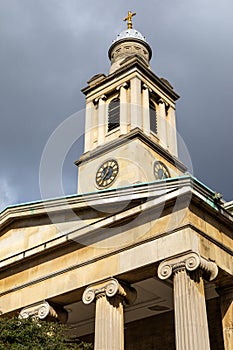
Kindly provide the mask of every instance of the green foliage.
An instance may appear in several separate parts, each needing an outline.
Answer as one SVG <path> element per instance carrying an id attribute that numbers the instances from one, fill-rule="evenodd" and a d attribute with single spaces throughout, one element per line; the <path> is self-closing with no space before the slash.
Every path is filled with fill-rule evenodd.
<path id="1" fill-rule="evenodd" d="M 82 342 L 78 344 L 71 343 L 65 334 L 66 329 L 63 325 L 56 323 L 43 322 L 36 320 L 28 319 L 24 319 L 20 320 L 17 318 L 6 318 L 0 317 L 0 350 L 69 350 L 88 350 L 93 349 L 92 345 Z"/>

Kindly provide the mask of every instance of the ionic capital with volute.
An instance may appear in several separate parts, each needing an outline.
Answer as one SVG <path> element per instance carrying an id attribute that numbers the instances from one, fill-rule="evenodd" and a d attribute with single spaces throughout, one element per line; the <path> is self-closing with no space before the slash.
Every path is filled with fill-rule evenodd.
<path id="1" fill-rule="evenodd" d="M 19 318 L 26 319 L 31 317 L 34 319 L 46 320 L 55 321 L 60 321 L 64 323 L 67 321 L 68 315 L 66 310 L 61 307 L 59 307 L 51 306 L 47 301 L 43 301 L 29 306 L 22 309 L 19 315 Z"/>
<path id="2" fill-rule="evenodd" d="M 158 104 L 164 104 L 167 109 L 169 107 L 169 103 L 167 102 L 162 98 L 161 97 L 158 101 Z"/>
<path id="3" fill-rule="evenodd" d="M 143 83 L 142 85 L 142 89 L 144 90 L 148 90 L 151 94 L 152 90 L 147 84 Z"/>
<path id="4" fill-rule="evenodd" d="M 107 100 L 107 96 L 103 94 L 104 95 L 102 95 L 99 97 L 95 98 L 93 102 L 95 105 L 99 103 L 100 100 L 105 101 Z"/>
<path id="5" fill-rule="evenodd" d="M 126 91 L 129 87 L 129 83 L 127 82 L 125 82 L 123 83 L 118 86 L 117 86 L 116 90 L 118 91 L 122 88 L 126 89 Z"/>
<path id="6" fill-rule="evenodd" d="M 190 252 L 183 255 L 176 256 L 169 259 L 167 259 L 160 264 L 158 270 L 158 275 L 160 279 L 166 279 L 170 277 L 175 272 L 180 270 L 184 270 L 191 272 L 199 269 L 203 272 L 203 276 L 206 280 L 211 281 L 217 277 L 218 271 L 217 265 L 213 262 L 201 257 L 198 253 L 194 252 Z"/>
<path id="7" fill-rule="evenodd" d="M 84 303 L 85 304 L 89 304 L 93 302 L 94 300 L 100 296 L 105 296 L 109 298 L 116 296 L 118 296 L 122 297 L 127 304 L 130 304 L 134 302 L 136 298 L 136 290 L 133 288 L 128 286 L 123 283 L 119 283 L 117 279 L 113 278 L 111 278 L 102 282 L 94 284 L 89 287 L 84 291 L 82 299 Z"/>

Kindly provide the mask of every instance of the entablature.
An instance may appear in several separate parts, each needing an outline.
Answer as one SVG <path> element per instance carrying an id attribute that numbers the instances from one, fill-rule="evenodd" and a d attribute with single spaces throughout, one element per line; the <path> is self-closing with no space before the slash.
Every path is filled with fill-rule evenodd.
<path id="1" fill-rule="evenodd" d="M 4 236 L 8 226 L 8 230 L 15 229 L 15 243 L 20 237 L 16 235 L 20 220 L 25 219 L 30 220 L 31 228 L 41 225 L 47 227 L 48 234 L 44 236 L 43 241 L 39 242 L 38 232 L 34 231 L 36 236 L 26 248 L 20 252 L 13 251 L 13 246 L 9 244 L 10 254 L 2 255 L 0 267 L 6 266 L 45 252 L 60 246 L 64 246 L 76 241 L 83 242 L 89 240 L 90 235 L 94 240 L 102 236 L 97 233 L 108 227 L 121 226 L 126 221 L 143 214 L 147 217 L 147 224 L 155 220 L 157 210 L 161 211 L 160 215 L 157 220 L 162 216 L 170 215 L 170 211 L 166 212 L 166 208 L 174 208 L 178 212 L 183 208 L 189 209 L 193 207 L 197 208 L 195 216 L 190 215 L 190 209 L 186 220 L 188 227 L 230 254 L 233 254 L 231 244 L 232 239 L 233 217 L 220 205 L 214 202 L 213 197 L 214 193 L 204 187 L 195 179 L 188 176 L 184 176 L 179 178 L 175 178 L 132 186 L 113 190 L 106 190 L 95 193 L 48 201 L 23 206 L 14 208 L 9 208 L 0 215 L 1 221 L 1 237 L 2 247 L 5 247 Z M 46 224 L 38 222 L 38 218 L 47 217 L 54 219 L 54 223 Z M 213 218 L 207 228 L 207 212 L 209 217 Z M 27 228 L 24 234 L 22 229 L 21 234 L 26 241 Z M 202 219 L 202 207 L 206 214 Z M 173 229 L 182 229 L 173 225 Z M 165 229 L 164 234 L 170 235 Z M 52 231 L 48 233 L 49 226 Z"/>

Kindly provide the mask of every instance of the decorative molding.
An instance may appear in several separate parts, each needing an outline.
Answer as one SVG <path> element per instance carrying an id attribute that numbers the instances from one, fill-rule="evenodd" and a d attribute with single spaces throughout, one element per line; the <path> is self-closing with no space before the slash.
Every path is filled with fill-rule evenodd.
<path id="1" fill-rule="evenodd" d="M 96 284 L 94 284 L 87 288 L 86 289 L 83 294 L 82 301 L 83 299 L 84 304 L 89 304 L 93 302 L 99 296 L 103 295 L 110 298 L 115 296 L 118 295 L 122 297 L 125 301 L 127 304 L 131 304 L 135 301 L 136 297 L 136 290 L 133 288 L 121 283 L 121 285 L 115 278 L 111 278 Z"/>
<path id="2" fill-rule="evenodd" d="M 179 100 L 179 95 L 172 89 L 162 81 L 159 77 L 154 74 L 150 68 L 136 55 L 129 59 L 127 64 L 124 65 L 119 69 L 102 80 L 98 82 L 93 86 L 87 86 L 81 90 L 86 96 L 89 95 L 89 97 L 102 86 L 110 86 L 118 80 L 120 80 L 125 73 L 132 72 L 136 72 L 150 80 L 152 84 L 156 86 L 160 89 L 170 98 L 174 101 Z"/>
<path id="3" fill-rule="evenodd" d="M 150 147 L 156 152 L 167 160 L 168 162 L 176 167 L 183 172 L 187 171 L 186 166 L 176 157 L 171 155 L 170 153 L 157 143 L 153 141 L 138 128 L 136 127 L 128 133 L 120 138 L 115 139 L 94 150 L 88 152 L 80 157 L 81 158 L 73 163 L 78 166 L 98 156 L 98 155 L 102 155 L 108 152 L 114 148 L 120 147 L 120 146 L 125 144 L 134 139 L 138 139 Z"/>
<path id="4" fill-rule="evenodd" d="M 186 270 L 190 272 L 197 270 L 198 268 L 202 270 L 204 274 L 205 279 L 211 281 L 216 278 L 218 273 L 218 269 L 217 265 L 213 262 L 201 257 L 198 253 L 192 252 L 179 256 L 173 257 L 164 261 L 159 265 L 158 270 L 158 277 L 163 280 L 168 278 L 177 271 L 182 270 Z"/>

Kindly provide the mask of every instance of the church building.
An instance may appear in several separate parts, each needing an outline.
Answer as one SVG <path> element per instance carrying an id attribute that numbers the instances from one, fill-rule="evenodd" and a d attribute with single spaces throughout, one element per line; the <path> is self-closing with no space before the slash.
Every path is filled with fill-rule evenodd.
<path id="1" fill-rule="evenodd" d="M 82 91 L 86 98 L 84 154 L 75 163 L 78 167 L 77 194 L 70 196 L 11 206 L 0 213 L 0 314 L 5 315 L 18 315 L 25 318 L 33 316 L 43 320 L 52 320 L 67 323 L 72 338 L 93 342 L 95 350 L 166 350 L 233 350 L 233 201 L 227 204 L 218 194 L 190 175 L 186 167 L 179 158 L 176 127 L 176 101 L 180 98 L 167 79 L 157 77 L 150 67 L 152 48 L 142 34 L 133 27 L 132 19 L 135 14 L 129 11 L 126 18 L 127 28 L 120 33 L 109 49 L 110 68 L 108 74 L 98 74 L 91 78 Z"/>

